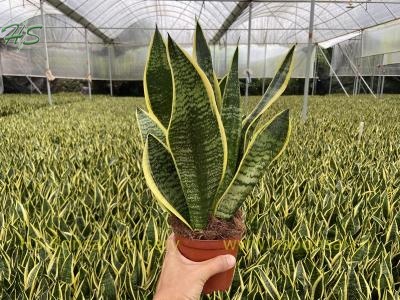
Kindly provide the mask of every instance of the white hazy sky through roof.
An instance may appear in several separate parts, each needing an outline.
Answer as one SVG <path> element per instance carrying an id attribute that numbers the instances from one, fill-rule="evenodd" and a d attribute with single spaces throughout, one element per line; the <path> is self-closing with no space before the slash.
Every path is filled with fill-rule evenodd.
<path id="1" fill-rule="evenodd" d="M 168 31 L 178 42 L 185 44 L 191 44 L 195 18 L 199 17 L 209 40 L 224 26 L 224 22 L 239 3 L 239 1 L 177 1 L 149 0 L 145 1 L 131 0 L 60 0 L 90 22 L 112 40 L 124 36 L 124 31 L 134 30 L 141 31 L 142 37 L 135 36 L 139 43 L 146 44 L 156 22 L 164 33 Z M 352 1 L 352 6 L 346 1 L 316 1 L 315 22 L 315 33 L 314 38 L 317 43 L 329 40 L 366 28 L 400 18 L 400 1 L 376 1 L 364 2 Z M 273 43 L 278 44 L 304 43 L 307 41 L 310 3 L 306 1 L 266 2 L 254 1 L 252 11 L 252 26 L 251 41 L 255 44 Z M 0 27 L 12 22 L 16 23 L 40 15 L 40 0 L 0 0 Z M 247 43 L 248 13 L 250 8 L 246 8 L 233 23 L 228 32 L 228 44 L 235 44 L 240 37 L 241 43 Z M 61 14 L 61 12 L 48 3 L 45 3 L 45 13 L 50 14 Z M 227 38 L 224 34 L 221 43 Z"/>

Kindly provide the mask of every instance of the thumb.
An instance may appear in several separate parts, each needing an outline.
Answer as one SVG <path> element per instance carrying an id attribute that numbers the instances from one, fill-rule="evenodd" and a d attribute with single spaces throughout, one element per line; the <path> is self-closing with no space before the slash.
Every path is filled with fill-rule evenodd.
<path id="1" fill-rule="evenodd" d="M 218 273 L 220 273 L 228 270 L 234 267 L 236 262 L 236 260 L 234 256 L 230 255 L 221 255 L 206 261 L 202 262 L 202 276 L 204 276 L 204 280 L 206 280 L 212 276 Z"/>

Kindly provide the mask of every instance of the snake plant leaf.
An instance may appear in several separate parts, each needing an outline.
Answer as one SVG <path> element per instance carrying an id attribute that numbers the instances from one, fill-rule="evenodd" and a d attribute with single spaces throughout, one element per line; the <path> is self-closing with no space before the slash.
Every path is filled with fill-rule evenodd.
<path id="1" fill-rule="evenodd" d="M 216 200 L 223 193 L 235 174 L 238 161 L 238 156 L 240 144 L 242 124 L 242 115 L 240 91 L 240 85 L 238 73 L 238 48 L 237 46 L 233 57 L 230 70 L 226 78 L 225 92 L 223 98 L 221 115 L 227 139 L 228 153 L 227 166 L 224 178 L 222 184 L 220 185 Z"/>
<path id="2" fill-rule="evenodd" d="M 219 85 L 222 97 L 223 98 L 225 87 L 226 82 L 228 75 L 227 73 L 219 82 Z"/>
<path id="3" fill-rule="evenodd" d="M 165 142 L 167 132 L 166 130 L 158 120 L 158 119 L 144 111 L 143 109 L 137 107 L 136 112 L 136 116 L 143 143 L 144 144 L 146 140 L 148 134 L 152 134 L 156 137 L 163 142 Z"/>
<path id="4" fill-rule="evenodd" d="M 244 148 L 245 150 L 248 141 L 250 141 L 253 133 L 260 117 L 264 113 L 282 94 L 286 88 L 289 82 L 293 69 L 293 59 L 295 47 L 294 45 L 288 52 L 285 58 L 278 69 L 273 79 L 267 89 L 267 90 L 260 101 L 256 106 L 253 111 L 249 114 L 243 122 L 242 136 L 243 140 Z"/>
<path id="5" fill-rule="evenodd" d="M 198 21 L 196 24 L 196 29 L 194 37 L 193 48 L 193 55 L 201 69 L 203 70 L 207 77 L 213 87 L 215 98 L 216 103 L 219 110 L 221 109 L 222 103 L 222 99 L 221 92 L 218 80 L 213 68 L 211 53 L 207 43 L 206 39 Z"/>
<path id="6" fill-rule="evenodd" d="M 173 155 L 189 210 L 191 225 L 196 229 L 203 229 L 207 225 L 209 215 L 217 189 L 224 175 L 227 161 L 227 146 L 224 128 L 216 104 L 212 87 L 205 74 L 193 59 L 185 52 L 169 37 L 168 42 L 168 48 L 174 83 L 174 89 L 173 106 L 171 120 L 168 130 L 167 140 L 168 146 Z"/>
<path id="7" fill-rule="evenodd" d="M 266 124 L 258 130 L 249 145 L 236 173 L 234 178 L 225 192 L 216 205 L 215 215 L 220 218 L 229 219 L 234 215 L 258 182 L 264 173 L 266 167 L 282 153 L 287 144 L 290 132 L 289 110 L 285 110 L 273 118 L 271 122 Z"/>
<path id="8" fill-rule="evenodd" d="M 154 114 L 164 127 L 167 128 L 169 123 L 172 107 L 172 103 L 173 91 L 171 70 L 170 69 L 166 47 L 157 26 L 150 44 L 147 62 L 145 67 L 143 84 L 144 86 L 144 92 L 146 105 L 147 109 L 150 113 Z"/>
<path id="9" fill-rule="evenodd" d="M 147 185 L 152 192 L 157 201 L 166 209 L 191 228 L 189 224 L 189 215 L 187 206 L 173 158 L 171 154 L 161 141 L 151 134 L 149 134 L 146 140 L 145 146 L 143 154 L 142 165 L 144 175 Z"/>

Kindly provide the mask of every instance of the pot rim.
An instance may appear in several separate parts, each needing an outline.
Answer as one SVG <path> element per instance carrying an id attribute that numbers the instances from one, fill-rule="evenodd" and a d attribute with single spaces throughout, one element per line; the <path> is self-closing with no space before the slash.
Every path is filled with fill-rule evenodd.
<path id="1" fill-rule="evenodd" d="M 231 242 L 235 242 L 233 244 L 233 248 L 238 248 L 239 244 L 242 239 L 242 237 L 233 237 L 229 239 L 212 240 L 208 240 L 192 239 L 188 238 L 175 234 L 175 242 L 177 243 L 181 243 L 184 247 L 196 249 L 200 249 L 204 247 L 203 246 L 210 250 L 212 249 L 216 250 L 220 250 L 222 249 L 229 250 L 227 249 L 233 250 Z M 226 243 L 228 243 L 229 242 L 228 246 Z"/>

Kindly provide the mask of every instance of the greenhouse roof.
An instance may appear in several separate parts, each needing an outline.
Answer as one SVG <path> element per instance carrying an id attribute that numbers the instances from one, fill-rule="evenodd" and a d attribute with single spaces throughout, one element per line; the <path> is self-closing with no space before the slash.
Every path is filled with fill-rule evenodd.
<path id="1" fill-rule="evenodd" d="M 138 43 L 146 44 L 156 23 L 163 32 L 168 32 L 181 43 L 191 43 L 195 20 L 199 18 L 208 38 L 214 43 L 222 43 L 235 44 L 239 39 L 242 44 L 247 42 L 247 37 L 250 6 L 252 11 L 251 34 L 251 44 L 277 44 L 306 43 L 308 38 L 308 29 L 310 10 L 310 1 L 207 1 L 121 0 L 47 0 L 44 4 L 44 10 L 46 14 L 55 16 L 64 14 L 74 21 L 68 26 L 85 27 L 106 43 L 124 41 L 124 32 L 134 30 L 143 33 L 143 40 L 136 36 Z M 400 18 L 400 0 L 345 1 L 327 0 L 320 1 L 316 0 L 314 42 L 321 42 L 329 40 Z M 18 23 L 40 15 L 40 0 L 0 0 L 0 24 Z"/>

